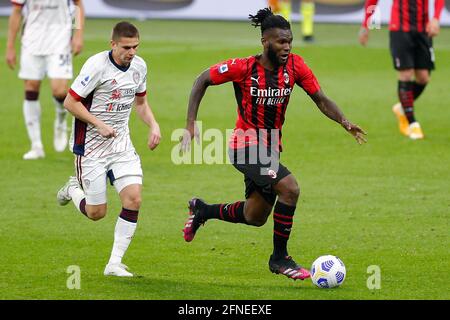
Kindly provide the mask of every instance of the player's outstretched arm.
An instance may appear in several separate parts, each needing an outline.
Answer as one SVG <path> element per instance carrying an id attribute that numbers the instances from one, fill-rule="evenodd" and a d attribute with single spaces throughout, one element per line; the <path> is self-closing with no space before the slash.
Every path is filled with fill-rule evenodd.
<path id="1" fill-rule="evenodd" d="M 71 43 L 72 47 L 72 52 L 75 56 L 77 55 L 82 51 L 84 43 L 83 37 L 84 33 L 85 15 L 84 7 L 82 1 L 83 0 L 74 0 L 74 4 L 76 5 L 77 11 L 76 9 L 75 25 L 75 29 L 73 34 Z"/>
<path id="2" fill-rule="evenodd" d="M 21 15 L 22 7 L 18 5 L 14 5 L 11 14 L 9 18 L 8 27 L 8 31 L 6 51 L 6 61 L 8 65 L 11 69 L 14 69 L 16 64 L 16 57 L 15 42 L 21 23 Z"/>
<path id="3" fill-rule="evenodd" d="M 117 135 L 114 129 L 103 122 L 90 113 L 83 105 L 80 101 L 76 100 L 71 94 L 68 94 L 64 102 L 64 107 L 75 117 L 83 122 L 88 123 L 92 125 L 96 128 L 100 135 L 106 138 L 111 138 Z"/>
<path id="4" fill-rule="evenodd" d="M 202 99 L 207 89 L 212 83 L 210 75 L 210 71 L 211 70 L 207 69 L 197 77 L 192 88 L 189 100 L 187 115 L 186 125 L 186 129 L 181 141 L 181 152 L 189 151 L 191 142 L 194 136 L 198 139 L 198 130 L 196 130 L 195 122 L 197 118 L 198 110 Z"/>
<path id="5" fill-rule="evenodd" d="M 150 150 L 154 150 L 159 144 L 161 139 L 161 135 L 160 128 L 150 107 L 147 100 L 147 95 L 143 96 L 136 96 L 135 100 L 136 106 L 136 111 L 138 115 L 150 128 L 148 140 L 148 146 Z"/>
<path id="6" fill-rule="evenodd" d="M 354 136 L 354 137 L 359 144 L 365 143 L 366 141 L 365 137 L 366 133 L 358 125 L 354 124 L 347 120 L 342 112 L 336 104 L 324 94 L 322 90 L 320 90 L 310 96 L 321 111 L 324 114 L 331 119 L 337 122 L 347 131 Z"/>

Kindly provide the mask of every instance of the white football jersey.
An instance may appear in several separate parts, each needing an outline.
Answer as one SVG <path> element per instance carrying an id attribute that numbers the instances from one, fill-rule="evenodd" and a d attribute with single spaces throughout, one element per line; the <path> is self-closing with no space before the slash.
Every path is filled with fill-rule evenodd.
<path id="1" fill-rule="evenodd" d="M 89 58 L 83 66 L 78 76 L 74 81 L 69 92 L 75 99 L 82 102 L 86 109 L 96 117 L 115 129 L 117 136 L 113 138 L 105 138 L 100 135 L 95 127 L 80 120 L 74 118 L 70 144 L 70 148 L 75 154 L 92 158 L 98 158 L 134 149 L 130 138 L 128 124 L 130 115 L 136 96 L 146 96 L 146 81 L 147 67 L 145 61 L 136 55 L 128 67 L 123 67 L 115 63 L 112 56 L 112 51 L 104 51 Z"/>
<path id="2" fill-rule="evenodd" d="M 24 17 L 24 29 L 21 41 L 22 45 L 22 50 L 26 50 L 33 55 L 46 55 L 62 53 L 70 53 L 71 47 L 72 23 L 72 12 L 74 8 L 71 0 L 11 0 L 12 3 L 23 7 L 22 13 Z"/>

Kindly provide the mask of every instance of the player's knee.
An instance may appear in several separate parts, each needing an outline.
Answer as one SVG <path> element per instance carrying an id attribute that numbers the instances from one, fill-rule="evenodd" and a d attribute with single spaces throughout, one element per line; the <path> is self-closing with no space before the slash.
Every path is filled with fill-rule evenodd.
<path id="1" fill-rule="evenodd" d="M 295 184 L 295 185 L 290 186 L 284 190 L 282 194 L 279 195 L 279 197 L 282 201 L 283 202 L 289 205 L 296 205 L 297 202 L 300 195 L 300 190 L 299 186 Z"/>
<path id="2" fill-rule="evenodd" d="M 415 80 L 418 84 L 422 85 L 426 85 L 430 81 L 430 77 L 429 74 L 419 74 L 421 75 L 416 75 L 416 79 Z"/>
<path id="3" fill-rule="evenodd" d="M 399 71 L 398 75 L 398 79 L 401 81 L 411 81 L 415 78 L 414 69 L 405 69 L 407 70 L 403 70 Z"/>
<path id="4" fill-rule="evenodd" d="M 26 93 L 28 91 L 35 92 L 39 93 L 40 89 L 40 81 L 32 80 L 25 80 L 25 84 L 24 85 Z"/>
<path id="5" fill-rule="evenodd" d="M 135 196 L 130 196 L 126 199 L 124 203 L 124 207 L 128 208 L 132 210 L 139 210 L 142 200 L 140 195 L 133 195 Z"/>
<path id="6" fill-rule="evenodd" d="M 86 208 L 87 215 L 89 218 L 90 219 L 94 221 L 97 221 L 105 217 L 106 213 L 106 208 Z"/>
<path id="7" fill-rule="evenodd" d="M 65 98 L 67 94 L 67 91 L 64 89 L 53 89 L 52 92 L 53 97 L 58 101 L 64 101 Z"/>

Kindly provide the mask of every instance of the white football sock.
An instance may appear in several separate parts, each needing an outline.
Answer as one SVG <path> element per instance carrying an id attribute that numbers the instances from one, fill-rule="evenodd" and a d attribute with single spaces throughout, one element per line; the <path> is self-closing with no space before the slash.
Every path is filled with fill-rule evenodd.
<path id="1" fill-rule="evenodd" d="M 119 217 L 118 218 L 115 228 L 114 241 L 109 264 L 117 264 L 121 263 L 123 257 L 132 239 L 136 229 L 137 223 L 129 222 Z"/>
<path id="2" fill-rule="evenodd" d="M 77 210 L 81 212 L 80 208 L 80 204 L 83 199 L 85 199 L 86 196 L 82 189 L 77 187 L 70 187 L 69 190 L 69 195 L 71 196 L 72 200 Z"/>
<path id="3" fill-rule="evenodd" d="M 64 107 L 62 103 L 61 103 L 53 97 L 53 100 L 55 107 L 56 118 L 58 123 L 59 124 L 63 123 L 66 119 L 67 111 Z"/>
<path id="4" fill-rule="evenodd" d="M 39 100 L 32 101 L 28 100 L 24 100 L 23 107 L 23 112 L 26 126 L 29 138 L 31 142 L 32 149 L 43 149 L 41 137 L 40 119 L 41 115 L 41 108 Z"/>

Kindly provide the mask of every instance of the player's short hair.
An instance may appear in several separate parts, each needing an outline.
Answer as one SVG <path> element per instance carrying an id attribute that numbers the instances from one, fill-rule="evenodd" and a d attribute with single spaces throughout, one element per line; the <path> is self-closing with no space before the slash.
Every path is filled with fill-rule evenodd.
<path id="1" fill-rule="evenodd" d="M 262 9 L 260 9 L 256 15 L 249 15 L 249 19 L 251 20 L 252 24 L 255 28 L 257 27 L 261 27 L 261 35 L 267 30 L 273 28 L 278 28 L 286 30 L 290 30 L 291 28 L 290 24 L 285 18 L 280 15 L 274 15 L 270 7 Z"/>
<path id="2" fill-rule="evenodd" d="M 139 32 L 137 28 L 132 24 L 126 21 L 123 21 L 116 24 L 113 29 L 112 36 L 112 40 L 116 41 L 123 37 L 128 38 L 139 38 Z"/>

